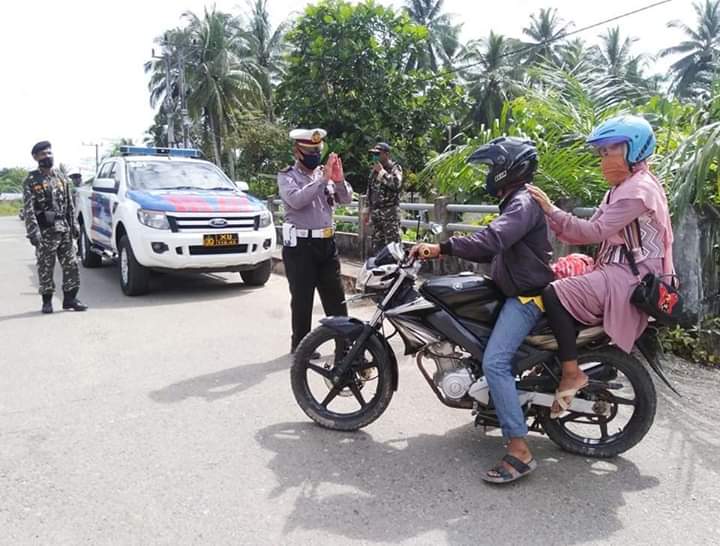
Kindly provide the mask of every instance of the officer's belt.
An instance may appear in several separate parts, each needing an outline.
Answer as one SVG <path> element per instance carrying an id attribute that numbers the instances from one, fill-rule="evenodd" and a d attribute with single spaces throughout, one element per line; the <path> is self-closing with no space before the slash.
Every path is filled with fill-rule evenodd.
<path id="1" fill-rule="evenodd" d="M 296 228 L 297 237 L 302 238 L 318 238 L 322 239 L 331 238 L 334 236 L 334 228 L 330 227 L 327 228 L 311 230 L 303 229 Z"/>

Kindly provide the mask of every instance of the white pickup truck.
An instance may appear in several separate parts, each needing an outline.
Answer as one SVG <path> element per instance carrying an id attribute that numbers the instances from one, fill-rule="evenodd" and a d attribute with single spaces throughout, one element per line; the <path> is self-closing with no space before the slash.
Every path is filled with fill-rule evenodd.
<path id="1" fill-rule="evenodd" d="M 238 271 L 246 284 L 263 286 L 271 274 L 271 255 L 276 243 L 276 233 L 271 215 L 263 203 L 246 193 L 247 186 L 233 182 L 215 165 L 202 159 L 199 151 L 189 149 L 126 147 L 120 148 L 120 155 L 103 160 L 92 183 L 77 188 L 77 208 L 80 227 L 79 250 L 83 266 L 90 268 L 101 266 L 103 256 L 119 259 L 121 288 L 126 295 L 131 296 L 147 293 L 151 270 L 207 272 Z"/>

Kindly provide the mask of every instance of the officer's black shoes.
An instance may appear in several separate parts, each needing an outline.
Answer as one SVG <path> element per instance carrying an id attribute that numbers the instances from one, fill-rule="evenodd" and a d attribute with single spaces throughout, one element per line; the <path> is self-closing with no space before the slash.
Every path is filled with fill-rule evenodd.
<path id="1" fill-rule="evenodd" d="M 63 309 L 65 310 L 84 311 L 88 309 L 87 305 L 86 305 L 81 302 L 77 298 L 78 289 L 75 289 L 64 293 L 63 305 Z"/>
<path id="2" fill-rule="evenodd" d="M 42 303 L 43 301 L 42 310 L 42 314 L 49 314 L 53 312 L 52 300 L 53 296 L 52 292 L 47 294 L 42 294 Z"/>

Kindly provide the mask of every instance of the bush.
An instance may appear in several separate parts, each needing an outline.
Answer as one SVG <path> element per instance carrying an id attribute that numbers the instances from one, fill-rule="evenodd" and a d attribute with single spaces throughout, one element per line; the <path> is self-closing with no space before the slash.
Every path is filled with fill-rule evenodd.
<path id="1" fill-rule="evenodd" d="M 254 196 L 260 199 L 268 199 L 270 196 L 279 194 L 276 179 L 269 177 L 255 177 L 247 180 L 249 187 L 249 193 Z"/>
<path id="2" fill-rule="evenodd" d="M 666 329 L 661 333 L 661 341 L 664 349 L 686 360 L 711 366 L 720 366 L 720 356 L 718 349 L 720 338 L 720 317 L 713 317 L 704 321 L 699 327 L 695 326 L 691 328 L 685 329 L 679 326 Z"/>
<path id="3" fill-rule="evenodd" d="M 18 214 L 23 205 L 22 201 L 0 201 L 0 216 L 13 216 Z"/>

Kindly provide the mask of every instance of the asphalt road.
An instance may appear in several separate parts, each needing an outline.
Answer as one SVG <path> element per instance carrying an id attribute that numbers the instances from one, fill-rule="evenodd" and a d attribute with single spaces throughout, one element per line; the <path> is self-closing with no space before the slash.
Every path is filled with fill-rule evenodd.
<path id="1" fill-rule="evenodd" d="M 612 461 L 599 461 L 565 454 L 543 436 L 530 439 L 540 467 L 530 478 L 503 488 L 486 485 L 478 476 L 502 454 L 498 435 L 473 428 L 469 413 L 439 405 L 408 358 L 401 358 L 400 388 L 385 415 L 361 433 L 333 433 L 314 426 L 296 406 L 289 387 L 289 317 L 286 279 L 274 276 L 263 289 L 247 289 L 236 275 L 158 277 L 153 294 L 129 299 L 120 293 L 115 266 L 82 271 L 81 298 L 92 307 L 87 313 L 58 312 L 46 317 L 39 313 L 33 253 L 16 218 L 0 218 L 0 544 L 699 544 L 720 543 L 720 462 L 718 373 L 671 363 L 670 375 L 685 396 L 680 400 L 660 385 L 657 421 L 642 444 Z"/>

